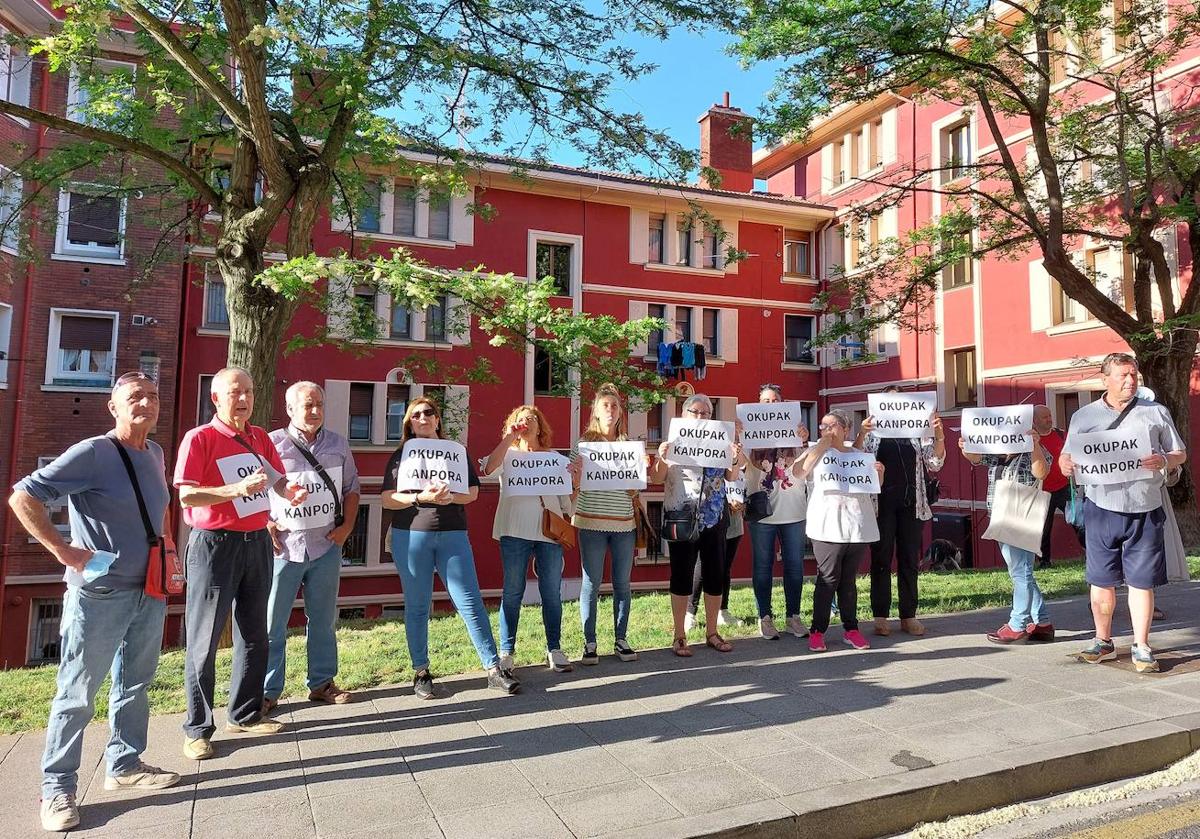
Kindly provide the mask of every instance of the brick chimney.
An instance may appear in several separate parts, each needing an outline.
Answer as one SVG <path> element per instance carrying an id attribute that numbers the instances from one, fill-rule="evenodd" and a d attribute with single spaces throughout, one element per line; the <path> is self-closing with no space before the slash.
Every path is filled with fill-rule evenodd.
<path id="1" fill-rule="evenodd" d="M 723 104 L 714 105 L 699 118 L 701 165 L 715 169 L 721 176 L 720 189 L 738 192 L 751 192 L 755 186 L 752 168 L 752 120 L 739 109 L 730 105 L 730 95 L 725 91 Z M 717 187 L 701 175 L 701 185 L 710 188 Z M 735 126 L 739 127 L 737 133 L 730 133 Z"/>

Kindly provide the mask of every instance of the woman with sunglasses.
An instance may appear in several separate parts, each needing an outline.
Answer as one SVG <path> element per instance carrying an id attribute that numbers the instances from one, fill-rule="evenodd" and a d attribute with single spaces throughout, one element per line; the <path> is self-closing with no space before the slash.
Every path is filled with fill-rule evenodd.
<path id="1" fill-rule="evenodd" d="M 672 444 L 668 441 L 660 445 L 657 459 L 648 476 L 650 483 L 664 482 L 664 513 L 691 509 L 699 519 L 700 535 L 696 541 L 669 541 L 670 587 L 674 636 L 672 649 L 676 656 L 689 657 L 693 655 L 686 638 L 685 619 L 692 588 L 694 568 L 697 561 L 701 562 L 707 634 L 706 645 L 720 652 L 730 652 L 733 646 L 717 632 L 717 618 L 722 598 L 728 516 L 726 509 L 726 481 L 737 481 L 741 473 L 742 450 L 739 443 L 731 444 L 734 465 L 730 469 L 690 467 L 670 463 Z M 686 419 L 711 419 L 713 411 L 711 400 L 706 395 L 694 394 L 683 403 L 682 417 Z"/>
<path id="2" fill-rule="evenodd" d="M 857 613 L 857 574 L 868 553 L 868 545 L 876 541 L 879 535 L 873 500 L 870 494 L 816 491 L 809 501 L 807 513 L 807 530 L 813 546 L 818 572 L 813 599 L 813 615 L 809 640 L 809 651 L 822 652 L 826 650 L 824 636 L 829 626 L 833 601 L 836 596 L 846 643 L 858 650 L 868 649 L 869 643 L 858 628 Z M 809 448 L 801 459 L 801 472 L 810 476 L 827 451 L 845 452 L 854 450 L 846 444 L 852 421 L 844 411 L 833 409 L 821 419 L 819 443 Z M 882 482 L 885 467 L 877 462 L 876 468 Z"/>
<path id="3" fill-rule="evenodd" d="M 570 519 L 571 514 L 569 497 L 560 495 L 514 496 L 505 493 L 501 482 L 500 497 L 494 520 L 493 536 L 499 543 L 503 569 L 503 589 L 500 614 L 500 644 L 502 667 L 510 670 L 515 650 L 519 619 L 530 559 L 532 557 L 540 594 L 542 615 L 547 644 L 546 655 L 549 668 L 556 672 L 570 672 L 574 667 L 561 648 L 561 628 L 562 610 L 561 587 L 564 563 L 562 547 L 542 533 L 543 510 L 547 510 Z M 484 463 L 482 471 L 485 476 L 502 471 L 504 458 L 510 450 L 529 452 L 551 451 L 552 429 L 540 409 L 532 405 L 522 405 L 512 410 L 502 425 L 503 436 Z"/>
<path id="4" fill-rule="evenodd" d="M 387 463 L 382 490 L 382 506 L 393 511 L 390 535 L 393 559 L 401 579 L 404 595 L 406 638 L 414 671 L 414 694 L 421 699 L 434 699 L 433 681 L 429 669 L 428 628 L 435 570 L 439 575 L 465 625 L 483 666 L 488 670 L 488 687 L 509 694 L 517 692 L 519 684 L 510 671 L 500 668 L 500 659 L 478 582 L 469 536 L 464 506 L 477 500 L 479 479 L 468 458 L 468 493 L 452 493 L 444 483 L 419 491 L 395 490 L 404 444 L 411 439 L 442 439 L 440 409 L 431 399 L 421 397 L 410 402 L 404 415 L 400 445 Z"/>

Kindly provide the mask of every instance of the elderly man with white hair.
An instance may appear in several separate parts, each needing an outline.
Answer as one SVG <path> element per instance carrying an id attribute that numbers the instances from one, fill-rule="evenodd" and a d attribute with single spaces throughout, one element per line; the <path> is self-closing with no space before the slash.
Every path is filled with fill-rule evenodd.
<path id="1" fill-rule="evenodd" d="M 312 381 L 298 381 L 286 391 L 286 409 L 291 423 L 269 433 L 290 479 L 308 488 L 310 497 L 298 508 L 276 503 L 269 528 L 275 547 L 274 571 L 268 609 L 269 654 L 263 702 L 267 713 L 277 705 L 285 683 L 287 627 L 295 599 L 302 585 L 306 625 L 307 678 L 308 700 L 339 705 L 351 701 L 351 694 L 335 685 L 338 661 L 336 636 L 337 604 L 343 546 L 355 525 L 360 499 L 359 475 L 346 437 L 324 428 L 324 390 Z"/>

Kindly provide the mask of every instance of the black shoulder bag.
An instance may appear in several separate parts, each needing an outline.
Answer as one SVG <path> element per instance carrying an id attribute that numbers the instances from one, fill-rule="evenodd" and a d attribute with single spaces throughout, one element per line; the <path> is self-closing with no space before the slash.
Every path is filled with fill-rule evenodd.
<path id="1" fill-rule="evenodd" d="M 322 480 L 333 497 L 335 509 L 335 527 L 343 526 L 344 520 L 342 501 L 337 486 L 325 469 L 311 452 L 298 437 L 288 432 L 289 436 L 305 459 Z"/>
<path id="2" fill-rule="evenodd" d="M 701 489 L 698 500 L 694 502 L 687 500 L 681 509 L 665 511 L 663 515 L 662 528 L 662 535 L 667 541 L 688 542 L 692 543 L 698 541 L 702 530 L 701 526 L 700 513 L 706 499 L 705 493 L 708 483 L 704 468 L 701 468 Z"/>

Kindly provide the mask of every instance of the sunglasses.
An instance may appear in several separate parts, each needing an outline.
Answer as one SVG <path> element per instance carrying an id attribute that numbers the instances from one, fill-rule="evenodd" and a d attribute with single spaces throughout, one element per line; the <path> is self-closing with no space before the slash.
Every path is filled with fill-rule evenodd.
<path id="1" fill-rule="evenodd" d="M 420 418 L 437 417 L 437 411 L 431 408 L 425 409 L 417 410 L 412 412 L 411 418 Z"/>

